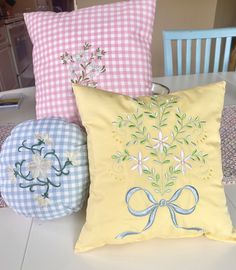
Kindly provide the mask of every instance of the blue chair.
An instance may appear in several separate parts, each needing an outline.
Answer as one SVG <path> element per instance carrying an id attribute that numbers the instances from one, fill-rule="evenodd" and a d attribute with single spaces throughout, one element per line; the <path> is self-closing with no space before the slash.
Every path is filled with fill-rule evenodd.
<path id="1" fill-rule="evenodd" d="M 218 29 L 188 30 L 177 30 L 163 31 L 164 58 L 165 76 L 189 74 L 207 73 L 212 72 L 227 71 L 229 63 L 232 39 L 232 37 L 236 37 L 236 28 L 220 28 Z M 177 66 L 173 64 L 173 54 L 175 48 L 176 54 Z M 212 63 L 213 68 L 209 69 Z M 175 73 L 172 70 L 177 69 Z M 183 70 L 185 66 L 185 73 Z"/>

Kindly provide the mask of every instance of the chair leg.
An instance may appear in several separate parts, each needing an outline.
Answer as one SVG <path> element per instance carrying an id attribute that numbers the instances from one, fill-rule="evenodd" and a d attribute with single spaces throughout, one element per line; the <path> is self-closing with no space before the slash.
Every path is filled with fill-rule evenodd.
<path id="1" fill-rule="evenodd" d="M 229 71 L 235 71 L 236 67 L 236 44 L 235 44 L 231 52 L 230 57 L 229 67 Z"/>

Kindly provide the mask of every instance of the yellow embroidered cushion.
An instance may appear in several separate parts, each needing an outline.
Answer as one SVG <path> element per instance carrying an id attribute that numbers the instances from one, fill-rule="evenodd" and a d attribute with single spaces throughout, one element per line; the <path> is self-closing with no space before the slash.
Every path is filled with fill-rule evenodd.
<path id="1" fill-rule="evenodd" d="M 119 244 L 143 240 L 158 237 L 178 238 L 183 237 L 194 237 L 204 235 L 209 238 L 228 241 L 235 241 L 236 239 L 226 205 L 224 190 L 221 183 L 222 176 L 219 129 L 225 90 L 225 82 L 218 83 L 174 93 L 164 96 L 140 97 L 136 99 L 121 95 L 74 85 L 74 91 L 78 108 L 88 135 L 88 146 L 91 182 L 86 221 L 75 248 L 77 252 L 86 251 L 107 244 Z"/>

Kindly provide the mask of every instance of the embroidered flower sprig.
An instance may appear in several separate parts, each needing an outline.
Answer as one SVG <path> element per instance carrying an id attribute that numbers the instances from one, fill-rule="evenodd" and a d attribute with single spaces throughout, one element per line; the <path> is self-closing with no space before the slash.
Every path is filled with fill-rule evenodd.
<path id="1" fill-rule="evenodd" d="M 86 42 L 82 47 L 82 49 L 79 53 L 72 55 L 67 52 L 63 53 L 60 57 L 62 64 L 67 65 L 71 75 L 71 82 L 76 83 L 83 85 L 92 87 L 96 87 L 97 83 L 96 78 L 102 73 L 106 72 L 106 66 L 101 62 L 106 53 L 103 49 L 99 48 L 92 51 L 92 45 Z"/>
<path id="2" fill-rule="evenodd" d="M 170 192 L 180 174 L 185 175 L 191 170 L 195 162 L 206 163 L 207 154 L 199 150 L 192 137 L 197 130 L 201 131 L 205 123 L 197 116 L 188 116 L 177 107 L 178 101 L 177 97 L 171 95 L 168 99 L 152 96 L 150 102 L 147 102 L 136 98 L 137 108 L 135 113 L 123 115 L 119 115 L 113 124 L 118 129 L 124 129 L 129 130 L 130 140 L 125 143 L 125 149 L 112 155 L 112 159 L 118 163 L 123 162 L 131 162 L 131 170 L 136 170 L 140 176 L 144 176 L 151 184 L 156 192 L 162 194 Z M 171 130 L 166 129 L 170 117 L 176 119 Z M 139 146 L 136 153 L 132 153 L 128 148 L 133 145 Z M 149 152 L 149 156 L 144 156 L 144 152 Z M 186 152 L 184 145 L 188 146 Z M 148 122 L 148 126 L 143 123 Z M 150 134 L 156 134 L 154 136 Z"/>

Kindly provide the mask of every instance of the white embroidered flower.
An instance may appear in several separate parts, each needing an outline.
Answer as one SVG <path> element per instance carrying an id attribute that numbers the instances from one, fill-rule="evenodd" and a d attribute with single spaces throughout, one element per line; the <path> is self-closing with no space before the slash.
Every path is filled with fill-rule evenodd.
<path id="1" fill-rule="evenodd" d="M 40 195 L 38 196 L 37 196 L 34 198 L 41 207 L 45 207 L 49 205 L 50 203 L 50 199 L 48 198 L 46 198 Z"/>
<path id="2" fill-rule="evenodd" d="M 81 66 L 79 62 L 73 62 L 73 64 L 72 62 L 68 68 L 71 73 L 76 73 L 76 69 L 77 70 L 81 68 Z"/>
<path id="3" fill-rule="evenodd" d="M 13 168 L 14 167 L 8 166 L 7 170 L 8 172 L 8 179 L 14 183 L 15 183 L 17 179 Z"/>
<path id="4" fill-rule="evenodd" d="M 69 160 L 72 164 L 74 166 L 78 166 L 80 162 L 79 163 L 77 152 L 65 152 L 65 157 L 69 159 Z"/>
<path id="5" fill-rule="evenodd" d="M 76 53 L 73 57 L 74 58 L 76 62 L 80 63 L 84 63 L 88 62 L 91 56 L 88 50 L 84 51 L 80 51 L 77 55 Z"/>
<path id="6" fill-rule="evenodd" d="M 51 161 L 44 158 L 37 153 L 32 156 L 32 162 L 29 163 L 28 168 L 31 173 L 33 177 L 34 178 L 38 178 L 36 177 L 42 178 L 46 178 L 48 174 L 48 172 L 51 167 L 52 163 Z"/>
<path id="7" fill-rule="evenodd" d="M 91 64 L 87 66 L 87 72 L 100 73 L 101 73 L 102 69 L 102 66 L 99 65 L 95 63 L 91 63 Z"/>
<path id="8" fill-rule="evenodd" d="M 42 133 L 37 133 L 36 135 L 35 133 L 35 138 L 41 141 L 42 141 L 47 145 L 52 145 L 53 142 L 49 135 L 50 134 Z"/>
<path id="9" fill-rule="evenodd" d="M 191 163 L 190 165 L 187 161 L 191 158 L 191 155 L 189 155 L 185 157 L 185 154 L 183 150 L 180 151 L 180 155 L 179 157 L 175 156 L 174 159 L 178 162 L 175 167 L 176 170 L 179 169 L 181 170 L 183 175 L 186 173 L 187 168 L 191 169 L 192 168 Z"/>
<path id="10" fill-rule="evenodd" d="M 135 170 L 137 169 L 139 173 L 139 175 L 143 175 L 142 174 L 143 169 L 148 169 L 148 167 L 146 165 L 142 164 L 150 158 L 148 157 L 142 158 L 142 154 L 143 153 L 139 152 L 137 157 L 133 156 L 130 157 L 131 160 L 134 160 L 138 162 L 130 168 L 132 169 L 130 170 Z"/>
<path id="11" fill-rule="evenodd" d="M 161 131 L 160 131 L 157 137 L 156 138 L 152 138 L 153 141 L 158 142 L 154 145 L 154 149 L 160 149 L 160 152 L 163 152 L 163 148 L 164 146 L 168 147 L 169 145 L 165 142 L 168 140 L 168 136 L 163 137 L 163 135 Z"/>

